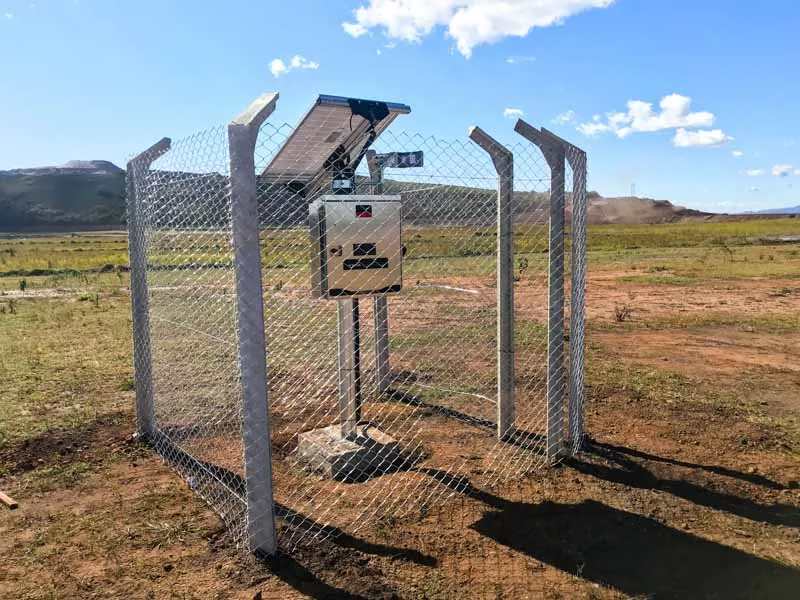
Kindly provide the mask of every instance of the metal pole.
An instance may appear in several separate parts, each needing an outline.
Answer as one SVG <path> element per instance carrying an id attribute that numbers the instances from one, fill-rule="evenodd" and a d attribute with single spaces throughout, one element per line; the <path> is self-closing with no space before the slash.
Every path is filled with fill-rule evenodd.
<path id="1" fill-rule="evenodd" d="M 356 436 L 357 426 L 360 419 L 361 400 L 360 361 L 360 324 L 358 299 L 337 301 L 338 317 L 338 347 L 340 420 L 343 438 L 352 438 Z"/>
<path id="2" fill-rule="evenodd" d="M 278 93 L 264 94 L 228 125 L 230 165 L 230 193 L 232 224 L 232 239 L 235 259 L 240 373 L 243 407 L 242 439 L 244 448 L 247 510 L 247 531 L 250 551 L 274 554 L 277 549 L 273 495 L 265 330 L 259 238 L 259 225 L 254 153 L 259 127 L 274 110 Z"/>
<path id="3" fill-rule="evenodd" d="M 373 297 L 376 373 L 377 392 L 382 393 L 388 389 L 390 381 L 390 359 L 388 315 L 388 302 L 385 294 Z M 383 166 L 379 163 L 375 150 L 368 150 L 366 157 L 372 184 L 372 192 L 379 195 L 383 193 Z"/>
<path id="4" fill-rule="evenodd" d="M 152 163 L 171 148 L 170 138 L 164 138 L 127 163 L 126 180 L 127 210 L 133 341 L 134 357 L 134 376 L 136 392 L 136 431 L 139 438 L 145 440 L 152 436 L 157 425 L 153 400 L 149 311 L 149 294 L 147 278 L 147 267 L 145 226 L 140 203 L 139 192 Z"/>
<path id="5" fill-rule="evenodd" d="M 564 447 L 564 281 L 564 220 L 565 151 L 563 141 L 545 130 L 540 131 L 520 119 L 515 126 L 515 131 L 541 149 L 551 171 L 550 198 L 548 304 L 548 355 L 547 378 L 547 458 L 552 463 L 557 462 L 562 455 Z"/>
<path id="6" fill-rule="evenodd" d="M 498 348 L 497 434 L 499 439 L 507 439 L 513 434 L 515 425 L 514 377 L 514 323 L 513 236 L 513 154 L 506 148 L 477 126 L 469 130 L 469 137 L 491 156 L 498 176 L 498 218 L 497 253 L 498 259 L 497 274 Z"/>

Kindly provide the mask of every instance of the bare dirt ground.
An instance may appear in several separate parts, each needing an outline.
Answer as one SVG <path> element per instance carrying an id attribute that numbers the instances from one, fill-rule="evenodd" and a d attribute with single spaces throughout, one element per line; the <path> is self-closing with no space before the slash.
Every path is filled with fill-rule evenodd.
<path id="1" fill-rule="evenodd" d="M 798 330 L 786 322 L 800 313 L 800 279 L 742 279 L 691 287 L 619 281 L 623 273 L 599 272 L 591 275 L 588 288 L 587 428 L 590 440 L 583 455 L 563 466 L 487 490 L 470 486 L 470 482 L 440 480 L 454 492 L 445 510 L 424 511 L 266 561 L 246 557 L 233 547 L 219 519 L 153 451 L 132 441 L 132 410 L 114 412 L 78 429 L 53 429 L 0 451 L 0 488 L 14 495 L 21 505 L 15 512 L 0 508 L 0 598 L 449 598 L 796 598 L 800 585 L 800 369 L 797 362 Z M 632 308 L 622 322 L 615 314 L 620 305 Z M 118 391 L 118 397 L 132 405 L 132 392 Z"/>

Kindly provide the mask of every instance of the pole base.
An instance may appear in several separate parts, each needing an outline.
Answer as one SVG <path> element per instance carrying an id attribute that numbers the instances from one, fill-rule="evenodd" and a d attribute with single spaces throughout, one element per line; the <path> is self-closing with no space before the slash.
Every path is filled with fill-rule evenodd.
<path id="1" fill-rule="evenodd" d="M 355 435 L 348 437 L 342 436 L 342 426 L 338 424 L 299 434 L 297 452 L 300 463 L 309 469 L 331 479 L 349 482 L 360 482 L 390 472 L 399 470 L 406 463 L 398 443 L 395 439 L 368 423 L 356 425 Z"/>

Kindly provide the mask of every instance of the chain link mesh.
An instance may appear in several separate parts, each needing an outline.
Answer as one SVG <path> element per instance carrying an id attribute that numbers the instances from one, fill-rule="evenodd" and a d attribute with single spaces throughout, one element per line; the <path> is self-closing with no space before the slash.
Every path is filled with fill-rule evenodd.
<path id="1" fill-rule="evenodd" d="M 309 470 L 299 457 L 297 436 L 338 422 L 337 301 L 312 299 L 307 205 L 326 190 L 307 196 L 292 191 L 297 183 L 286 177 L 260 183 L 265 315 L 269 352 L 270 396 L 276 503 L 291 525 L 281 530 L 281 547 L 290 548 L 310 532 L 325 537 L 335 528 L 354 532 L 376 521 L 432 508 L 455 492 L 440 479 L 456 477 L 489 486 L 545 464 L 543 440 L 546 417 L 548 171 L 540 155 L 523 143 L 514 148 L 517 158 L 514 224 L 516 299 L 516 431 L 510 443 L 496 441 L 497 369 L 497 175 L 488 155 L 470 141 L 443 141 L 430 136 L 384 133 L 374 146 L 377 152 L 405 149 L 424 151 L 424 168 L 386 170 L 382 193 L 401 195 L 403 208 L 404 288 L 401 294 L 388 296 L 390 364 L 387 390 L 380 392 L 376 383 L 375 331 L 373 301 L 360 300 L 361 329 L 362 419 L 399 442 L 404 459 L 359 467 L 360 483 L 335 481 Z M 267 165 L 292 129 L 265 125 L 256 150 L 256 164 Z M 358 174 L 356 193 L 371 193 L 373 184 L 365 170 Z"/>
<path id="2" fill-rule="evenodd" d="M 153 442 L 161 455 L 182 474 L 186 482 L 217 510 L 238 540 L 244 535 L 245 507 L 242 473 L 243 455 L 241 439 L 241 398 L 237 344 L 235 280 L 231 230 L 227 135 L 223 126 L 178 141 L 144 173 L 137 174 L 136 187 L 141 226 L 144 230 L 150 315 L 151 374 L 156 428 Z"/>
<path id="3" fill-rule="evenodd" d="M 498 175 L 488 154 L 471 141 L 446 141 L 430 136 L 385 132 L 373 146 L 377 152 L 423 150 L 424 168 L 385 170 L 381 193 L 401 196 L 403 215 L 403 291 L 387 295 L 389 371 L 379 386 L 377 337 L 383 334 L 374 299 L 360 299 L 361 423 L 392 438 L 393 452 L 349 458 L 341 478 L 321 474 L 300 452 L 300 435 L 340 424 L 339 332 L 336 300 L 313 298 L 309 205 L 329 190 L 326 186 L 309 187 L 287 175 L 266 177 L 264 170 L 292 132 L 291 126 L 263 125 L 255 150 L 268 374 L 270 430 L 279 548 L 285 553 L 343 532 L 351 534 L 412 515 L 453 514 L 465 523 L 464 506 L 472 489 L 494 490 L 547 464 L 548 271 L 552 252 L 565 250 L 548 244 L 550 171 L 537 147 L 523 141 L 507 146 L 514 154 L 513 178 L 514 380 L 515 428 L 502 442 L 497 436 L 498 340 L 497 285 Z M 178 142 L 149 169 L 133 170 L 138 218 L 133 224 L 143 236 L 146 252 L 150 329 L 148 335 L 155 423 L 154 446 L 222 517 L 237 540 L 244 541 L 247 515 L 241 434 L 242 411 L 226 130 L 219 127 Z M 356 194 L 370 194 L 378 189 L 363 163 L 356 175 Z M 582 360 L 583 334 L 580 330 L 580 353 L 571 352 L 571 361 Z M 585 208 L 574 222 L 585 231 Z M 559 382 L 566 410 L 567 380 Z M 583 261 L 585 245 L 571 259 Z M 582 292 L 571 300 L 583 306 Z M 576 175 L 575 190 L 586 186 Z"/>

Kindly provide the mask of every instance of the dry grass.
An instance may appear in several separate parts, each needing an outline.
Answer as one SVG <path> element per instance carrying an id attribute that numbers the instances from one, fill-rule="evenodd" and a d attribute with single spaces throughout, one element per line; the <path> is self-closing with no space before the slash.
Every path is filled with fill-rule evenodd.
<path id="1" fill-rule="evenodd" d="M 77 273 L 25 276 L 26 291 L 20 295 L 19 275 L 0 277 L 0 381 L 0 489 L 11 492 L 22 504 L 16 512 L 0 511 L 0 552 L 5 558 L 0 598 L 233 598 L 353 597 L 368 598 L 524 597 L 573 598 L 760 596 L 787 597 L 800 585 L 800 419 L 800 371 L 793 365 L 800 332 L 800 244 L 775 246 L 758 241 L 765 236 L 799 232 L 800 219 L 741 223 L 591 228 L 587 428 L 600 443 L 573 464 L 470 497 L 456 496 L 448 514 L 426 508 L 409 517 L 386 516 L 357 539 L 344 539 L 263 564 L 242 556 L 231 547 L 215 514 L 152 452 L 131 442 L 133 401 L 127 274 L 95 273 L 104 263 L 127 264 L 120 237 L 70 236 L 0 241 L 1 272 L 36 268 L 77 269 Z M 453 257 L 464 276 L 486 269 L 485 256 Z M 483 343 L 492 333 L 463 324 L 464 333 Z M 434 355 L 437 336 L 417 332 Z M 54 289 L 65 291 L 57 297 L 35 294 Z M 634 309 L 617 319 L 614 307 Z M 524 290 L 527 267 L 518 272 Z"/>

